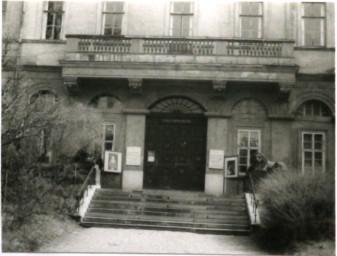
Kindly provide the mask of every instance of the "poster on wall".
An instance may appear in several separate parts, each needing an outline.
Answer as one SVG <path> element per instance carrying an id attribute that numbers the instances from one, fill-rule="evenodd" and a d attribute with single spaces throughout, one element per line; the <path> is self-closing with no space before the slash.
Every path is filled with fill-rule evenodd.
<path id="1" fill-rule="evenodd" d="M 121 153 L 117 152 L 107 151 L 105 152 L 104 165 L 104 171 L 109 172 L 120 173 L 121 171 Z"/>
<path id="2" fill-rule="evenodd" d="M 225 177 L 229 178 L 234 177 L 238 177 L 238 156 L 232 156 L 230 157 L 225 157 Z"/>
<path id="3" fill-rule="evenodd" d="M 136 166 L 140 166 L 141 164 L 141 147 L 127 147 L 126 158 L 126 165 Z"/>
<path id="4" fill-rule="evenodd" d="M 216 150 L 212 149 L 210 150 L 209 159 L 209 168 L 212 169 L 223 169 L 224 167 L 224 151 L 222 150 Z"/>

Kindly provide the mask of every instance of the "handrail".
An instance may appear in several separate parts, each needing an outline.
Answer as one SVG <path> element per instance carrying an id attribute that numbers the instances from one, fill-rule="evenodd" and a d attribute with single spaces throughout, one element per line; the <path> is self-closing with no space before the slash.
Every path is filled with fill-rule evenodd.
<path id="1" fill-rule="evenodd" d="M 96 170 L 95 166 L 93 166 L 90 171 L 85 180 L 76 196 L 76 199 L 79 201 L 82 197 L 84 193 L 84 192 L 88 186 L 90 181 L 90 179 L 93 173 L 95 173 L 95 168 Z"/>
<path id="2" fill-rule="evenodd" d="M 249 174 L 249 178 L 252 192 L 251 195 L 252 195 L 251 198 L 251 203 L 253 211 L 254 217 L 254 223 L 258 222 L 257 221 L 257 210 L 259 201 L 257 200 L 256 196 L 255 189 L 253 181 L 251 174 L 250 172 Z"/>

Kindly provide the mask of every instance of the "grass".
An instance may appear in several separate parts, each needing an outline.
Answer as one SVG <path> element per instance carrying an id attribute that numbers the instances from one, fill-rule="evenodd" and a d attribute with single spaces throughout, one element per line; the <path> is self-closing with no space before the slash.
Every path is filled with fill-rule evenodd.
<path id="1" fill-rule="evenodd" d="M 33 252 L 43 245 L 47 244 L 53 240 L 63 235 L 74 231 L 80 228 L 78 224 L 73 220 L 68 217 L 54 216 L 52 215 L 36 214 L 31 217 L 30 221 L 26 223 L 19 228 L 14 230 L 7 229 L 3 230 L 2 237 L 2 252 Z"/>

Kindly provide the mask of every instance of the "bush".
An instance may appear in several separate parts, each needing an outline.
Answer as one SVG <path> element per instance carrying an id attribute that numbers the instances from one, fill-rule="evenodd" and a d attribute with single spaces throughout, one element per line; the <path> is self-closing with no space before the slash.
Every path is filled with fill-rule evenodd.
<path id="1" fill-rule="evenodd" d="M 259 183 L 257 190 L 262 203 L 261 226 L 256 235 L 259 243 L 264 247 L 270 250 L 273 249 L 279 251 L 291 248 L 295 243 L 313 240 L 330 239 L 334 239 L 334 222 L 335 218 L 334 213 L 335 208 L 334 189 L 334 176 L 331 174 L 303 175 L 302 173 L 286 172 L 277 172 L 269 175 Z"/>

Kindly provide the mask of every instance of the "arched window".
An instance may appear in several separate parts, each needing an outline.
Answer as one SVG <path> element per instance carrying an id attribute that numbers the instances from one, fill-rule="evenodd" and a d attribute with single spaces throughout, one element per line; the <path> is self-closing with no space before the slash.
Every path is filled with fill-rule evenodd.
<path id="1" fill-rule="evenodd" d="M 203 113 L 205 110 L 199 103 L 195 102 L 190 99 L 183 97 L 179 96 L 181 97 L 170 97 L 166 98 L 154 103 L 150 108 L 152 112 L 163 113 L 170 113 L 199 114 Z"/>
<path id="2" fill-rule="evenodd" d="M 314 117 L 312 116 L 319 117 L 331 117 L 331 112 L 328 106 L 322 102 L 318 100 L 310 100 L 305 102 L 298 108 L 297 113 L 297 115 L 299 116 Z"/>
<path id="3" fill-rule="evenodd" d="M 122 105 L 119 99 L 116 97 L 110 94 L 101 94 L 96 96 L 90 101 L 89 105 L 96 108 L 101 109 L 108 109 L 121 110 L 122 106 Z"/>
<path id="4" fill-rule="evenodd" d="M 57 95 L 56 95 L 52 92 L 48 90 L 41 90 L 34 94 L 33 94 L 30 100 L 30 105 L 31 103 L 34 107 L 34 110 L 38 112 L 46 112 L 51 110 L 55 105 L 57 101 Z"/>

